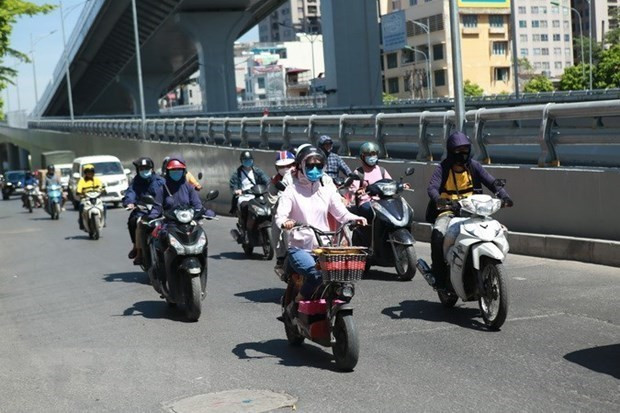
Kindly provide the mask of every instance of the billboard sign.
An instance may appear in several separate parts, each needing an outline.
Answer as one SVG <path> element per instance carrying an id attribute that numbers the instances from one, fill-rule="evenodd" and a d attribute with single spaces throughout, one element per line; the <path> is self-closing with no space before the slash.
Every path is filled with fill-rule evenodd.
<path id="1" fill-rule="evenodd" d="M 510 8 L 510 0 L 458 0 L 458 6 L 461 8 Z"/>
<path id="2" fill-rule="evenodd" d="M 384 51 L 389 52 L 401 49 L 407 45 L 407 40 L 406 19 L 404 10 L 400 10 L 385 15 L 381 17 L 382 38 Z"/>

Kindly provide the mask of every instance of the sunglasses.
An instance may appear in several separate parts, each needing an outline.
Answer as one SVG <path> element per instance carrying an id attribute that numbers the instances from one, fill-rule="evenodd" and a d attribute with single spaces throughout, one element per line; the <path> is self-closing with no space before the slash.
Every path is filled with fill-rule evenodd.
<path id="1" fill-rule="evenodd" d="M 309 170 L 313 169 L 314 168 L 323 169 L 324 167 L 324 163 L 320 162 L 308 162 L 310 163 L 306 163 L 306 169 Z"/>

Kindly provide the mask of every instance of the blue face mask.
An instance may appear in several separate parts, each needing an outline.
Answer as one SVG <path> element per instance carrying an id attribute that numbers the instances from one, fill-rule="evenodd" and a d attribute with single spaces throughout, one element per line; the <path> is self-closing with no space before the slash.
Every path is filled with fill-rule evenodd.
<path id="1" fill-rule="evenodd" d="M 365 162 L 370 166 L 374 166 L 377 164 L 378 160 L 378 156 L 369 156 L 365 158 Z"/>
<path id="2" fill-rule="evenodd" d="M 318 168 L 319 167 L 315 167 L 311 169 L 306 171 L 306 176 L 310 182 L 317 182 L 323 175 L 323 170 Z"/>
<path id="3" fill-rule="evenodd" d="M 152 174 L 152 170 L 141 170 L 140 172 L 139 170 L 139 175 L 144 179 L 148 179 Z"/>
<path id="4" fill-rule="evenodd" d="M 182 170 L 171 170 L 168 172 L 168 176 L 174 181 L 178 181 L 177 182 L 181 180 L 184 174 L 184 171 Z"/>
<path id="5" fill-rule="evenodd" d="M 252 167 L 254 162 L 253 159 L 245 159 L 242 161 L 242 165 L 246 168 L 248 168 Z"/>

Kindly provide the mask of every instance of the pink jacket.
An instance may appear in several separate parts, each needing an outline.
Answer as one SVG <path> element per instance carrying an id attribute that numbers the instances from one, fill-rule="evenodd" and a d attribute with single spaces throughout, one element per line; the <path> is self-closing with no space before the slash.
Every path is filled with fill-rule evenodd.
<path id="1" fill-rule="evenodd" d="M 278 206 L 275 219 L 276 223 L 280 228 L 288 220 L 293 220 L 298 223 L 310 225 L 325 231 L 330 231 L 327 217 L 328 211 L 340 224 L 361 218 L 349 212 L 344 205 L 340 196 L 333 185 L 322 186 L 320 182 L 310 183 L 303 175 L 301 179 L 295 179 L 293 185 L 289 185 L 282 194 Z M 318 246 L 313 232 L 308 229 L 290 231 L 288 237 L 289 247 L 295 247 L 306 250 L 310 250 Z"/>
<path id="2" fill-rule="evenodd" d="M 377 164 L 373 167 L 369 167 L 364 164 L 362 165 L 364 172 L 364 182 L 354 181 L 350 188 L 350 192 L 355 193 L 360 187 L 365 188 L 370 185 L 382 179 L 391 179 L 390 175 L 386 169 L 384 175 L 382 178 L 381 169 Z M 360 205 L 367 202 L 371 200 L 370 196 L 364 193 L 360 198 Z"/>

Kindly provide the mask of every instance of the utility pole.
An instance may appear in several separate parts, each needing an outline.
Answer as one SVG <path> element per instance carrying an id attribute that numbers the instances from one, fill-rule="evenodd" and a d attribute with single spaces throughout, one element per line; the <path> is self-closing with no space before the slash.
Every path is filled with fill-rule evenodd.
<path id="1" fill-rule="evenodd" d="M 455 114 L 455 127 L 457 131 L 462 131 L 464 127 L 465 117 L 465 109 L 463 85 L 463 80 L 460 35 L 460 21 L 459 10 L 457 0 L 450 0 L 450 19 L 451 41 L 452 53 L 453 75 L 454 100 L 455 104 L 454 108 Z"/>

